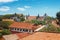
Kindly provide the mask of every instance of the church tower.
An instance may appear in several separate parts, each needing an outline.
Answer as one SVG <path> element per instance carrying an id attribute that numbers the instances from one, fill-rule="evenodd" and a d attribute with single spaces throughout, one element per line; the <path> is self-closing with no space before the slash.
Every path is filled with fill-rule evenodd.
<path id="1" fill-rule="evenodd" d="M 29 14 L 25 16 L 25 20 L 29 18 L 27 17 L 31 16 Z"/>
<path id="2" fill-rule="evenodd" d="M 39 14 L 38 14 L 36 18 L 37 19 L 40 17 Z"/>

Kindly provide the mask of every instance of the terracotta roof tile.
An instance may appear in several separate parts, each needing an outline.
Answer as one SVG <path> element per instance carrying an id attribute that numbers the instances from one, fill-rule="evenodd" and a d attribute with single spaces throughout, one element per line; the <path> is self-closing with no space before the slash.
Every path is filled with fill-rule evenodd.
<path id="1" fill-rule="evenodd" d="M 19 38 L 20 39 L 30 35 L 32 35 L 32 34 L 25 32 L 23 33 L 15 33 Z"/>
<path id="2" fill-rule="evenodd" d="M 5 35 L 1 38 L 0 39 L 1 40 L 5 40 L 3 39 L 9 40 L 7 39 L 12 40 L 21 39 L 28 36 L 34 34 L 32 33 L 22 32 L 24 33 L 14 33 L 9 35 Z"/>
<path id="3" fill-rule="evenodd" d="M 36 19 L 37 16 L 30 16 L 29 15 L 28 20 L 32 20 Z M 43 20 L 44 18 L 45 17 L 41 16 L 37 19 L 39 20 Z"/>
<path id="4" fill-rule="evenodd" d="M 30 16 L 29 15 L 28 20 L 31 20 L 36 19 L 36 16 Z"/>
<path id="5" fill-rule="evenodd" d="M 9 35 L 5 35 L 2 37 L 6 40 L 18 40 L 20 38 L 15 34 L 11 34 Z"/>
<path id="6" fill-rule="evenodd" d="M 36 29 L 36 25 L 35 27 L 33 24 L 22 22 L 14 22 L 14 23 L 9 26 L 9 27 L 16 28 L 21 28 L 30 29 L 34 29 L 32 30 Z"/>
<path id="7" fill-rule="evenodd" d="M 60 40 L 60 34 L 54 33 L 48 33 L 42 32 L 38 32 L 36 33 L 31 35 L 21 39 L 19 40 Z"/>
<path id="8" fill-rule="evenodd" d="M 3 36 L 1 39 L 0 37 L 0 40 L 4 40 Z"/>

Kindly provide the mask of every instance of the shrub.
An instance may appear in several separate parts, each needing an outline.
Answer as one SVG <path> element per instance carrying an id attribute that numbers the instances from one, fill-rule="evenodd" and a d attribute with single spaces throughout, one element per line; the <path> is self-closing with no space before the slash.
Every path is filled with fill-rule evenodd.
<path id="1" fill-rule="evenodd" d="M 39 31 L 46 32 L 51 32 L 56 33 L 60 32 L 60 28 L 55 27 L 51 24 L 50 23 L 48 27 L 45 27 Z"/>
<path id="2" fill-rule="evenodd" d="M 8 30 L 8 29 L 4 29 L 2 32 L 3 35 L 7 35 L 12 33 Z"/>
<path id="3" fill-rule="evenodd" d="M 0 31 L 0 39 L 2 37 L 2 33 Z"/>
<path id="4" fill-rule="evenodd" d="M 4 29 L 8 29 L 9 27 L 8 26 L 14 22 L 4 21 L 0 21 L 0 28 Z"/>
<path id="5" fill-rule="evenodd" d="M 33 20 L 30 22 L 38 25 L 42 24 L 40 25 L 45 25 L 47 23 L 44 21 Z"/>

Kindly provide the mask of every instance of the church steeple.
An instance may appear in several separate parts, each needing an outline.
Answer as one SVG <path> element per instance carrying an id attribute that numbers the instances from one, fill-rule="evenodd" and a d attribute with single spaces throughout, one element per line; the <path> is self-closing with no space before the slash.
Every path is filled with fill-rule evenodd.
<path id="1" fill-rule="evenodd" d="M 29 18 L 27 17 L 31 16 L 29 14 L 25 16 L 25 20 Z"/>
<path id="2" fill-rule="evenodd" d="M 44 16 L 44 20 L 48 19 L 47 18 L 47 13 L 45 13 Z"/>
<path id="3" fill-rule="evenodd" d="M 47 13 L 45 13 L 44 15 L 46 18 L 47 14 Z"/>
<path id="4" fill-rule="evenodd" d="M 36 18 L 37 19 L 40 17 L 39 14 L 38 14 Z"/>
<path id="5" fill-rule="evenodd" d="M 18 14 L 15 13 L 14 15 L 16 16 Z"/>

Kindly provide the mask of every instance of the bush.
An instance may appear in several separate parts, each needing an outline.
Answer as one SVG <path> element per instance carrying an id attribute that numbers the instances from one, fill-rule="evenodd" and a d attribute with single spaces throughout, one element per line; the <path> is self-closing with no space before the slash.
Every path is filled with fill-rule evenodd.
<path id="1" fill-rule="evenodd" d="M 0 31 L 0 39 L 2 37 L 2 33 Z"/>
<path id="2" fill-rule="evenodd" d="M 30 22 L 38 25 L 42 24 L 40 25 L 45 25 L 47 23 L 44 21 L 33 20 Z"/>
<path id="3" fill-rule="evenodd" d="M 20 18 L 20 22 L 22 22 L 26 20 L 24 18 Z"/>
<path id="4" fill-rule="evenodd" d="M 51 24 L 50 23 L 48 27 L 45 27 L 39 31 L 46 32 L 51 32 L 56 33 L 60 33 L 60 28 L 55 27 Z"/>
<path id="5" fill-rule="evenodd" d="M 58 26 L 57 31 L 59 34 L 60 32 L 60 28 Z"/>
<path id="6" fill-rule="evenodd" d="M 0 33 L 0 37 L 4 36 L 2 35 L 7 35 L 11 34 L 10 30 L 6 29 L 2 30 Z"/>
<path id="7" fill-rule="evenodd" d="M 45 25 L 47 23 L 44 21 L 40 21 L 41 26 L 42 25 Z"/>
<path id="8" fill-rule="evenodd" d="M 3 35 L 7 35 L 12 33 L 8 30 L 8 29 L 4 29 L 2 32 Z"/>
<path id="9" fill-rule="evenodd" d="M 4 29 L 8 29 L 9 27 L 8 26 L 14 22 L 4 21 L 0 21 L 0 28 Z"/>

